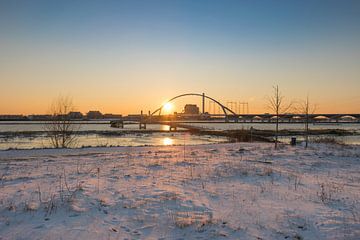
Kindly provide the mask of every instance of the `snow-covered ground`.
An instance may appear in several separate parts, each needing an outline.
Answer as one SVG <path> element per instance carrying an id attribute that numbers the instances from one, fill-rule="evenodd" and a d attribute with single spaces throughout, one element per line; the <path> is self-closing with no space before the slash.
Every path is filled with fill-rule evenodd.
<path id="1" fill-rule="evenodd" d="M 131 147 L 108 148 L 27 150 L 0 151 L 0 239 L 272 239 L 359 239 L 360 233 L 360 146 L 322 145 L 312 145 L 307 151 L 301 147 L 281 146 L 279 150 L 274 150 L 271 143 L 232 143 L 195 146 Z"/>

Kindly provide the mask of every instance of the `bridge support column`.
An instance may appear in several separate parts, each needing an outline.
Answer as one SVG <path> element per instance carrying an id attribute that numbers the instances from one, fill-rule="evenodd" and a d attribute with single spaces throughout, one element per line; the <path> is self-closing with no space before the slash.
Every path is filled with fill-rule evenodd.
<path id="1" fill-rule="evenodd" d="M 205 112 L 205 95 L 203 92 L 202 97 L 202 114 L 206 113 Z"/>
<path id="2" fill-rule="evenodd" d="M 117 120 L 115 121 L 111 121 L 110 123 L 111 127 L 118 128 L 124 128 L 124 122 L 121 120 Z"/>
<path id="3" fill-rule="evenodd" d="M 144 118 L 143 114 L 143 110 L 141 110 L 140 119 L 139 125 L 139 129 L 146 129 L 146 122 L 143 122 L 143 118 Z"/>
<path id="4" fill-rule="evenodd" d="M 139 125 L 139 129 L 146 129 L 146 123 L 144 122 L 140 122 Z"/>
<path id="5" fill-rule="evenodd" d="M 170 124 L 169 127 L 169 131 L 176 131 L 177 129 L 177 124 Z"/>

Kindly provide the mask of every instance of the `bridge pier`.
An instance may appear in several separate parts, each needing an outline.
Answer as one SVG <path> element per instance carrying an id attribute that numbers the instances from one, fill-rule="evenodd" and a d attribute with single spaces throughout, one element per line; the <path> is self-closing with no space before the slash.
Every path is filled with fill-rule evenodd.
<path id="1" fill-rule="evenodd" d="M 124 128 L 124 121 L 120 120 L 115 120 L 117 121 L 111 121 L 110 123 L 111 127 L 118 128 Z"/>
<path id="2" fill-rule="evenodd" d="M 141 110 L 140 116 L 139 127 L 140 131 L 142 129 L 146 129 L 146 122 L 143 122 L 143 117 L 144 119 L 143 114 L 143 110 Z"/>
<path id="3" fill-rule="evenodd" d="M 146 129 L 146 123 L 144 122 L 139 122 L 139 129 L 141 130 L 142 129 Z"/>
<path id="4" fill-rule="evenodd" d="M 177 124 L 171 124 L 170 123 L 169 128 L 170 133 L 172 131 L 176 131 L 177 129 Z"/>
<path id="5" fill-rule="evenodd" d="M 205 112 L 205 95 L 206 94 L 202 93 L 202 114 L 206 113 Z"/>

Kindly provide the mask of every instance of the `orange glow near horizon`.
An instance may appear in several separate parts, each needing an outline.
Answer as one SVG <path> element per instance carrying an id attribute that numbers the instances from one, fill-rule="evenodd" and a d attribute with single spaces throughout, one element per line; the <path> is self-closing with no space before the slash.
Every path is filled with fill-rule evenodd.
<path id="1" fill-rule="evenodd" d="M 175 96 L 182 92 L 178 91 L 153 97 L 140 94 L 140 97 L 124 95 L 119 96 L 114 94 L 114 97 L 106 99 L 105 97 L 95 94 L 91 97 L 86 95 L 72 95 L 74 106 L 74 110 L 85 114 L 91 110 L 99 110 L 102 114 L 109 113 L 126 115 L 129 114 L 139 114 L 142 109 L 146 113 L 149 111 L 153 111 L 161 106 L 164 98 L 170 98 Z M 13 95 L 8 94 L 8 92 L 4 92 L 0 97 L 0 114 L 21 114 L 25 115 L 38 114 L 48 114 L 50 106 L 53 100 L 59 94 L 47 95 L 43 95 L 39 94 L 29 97 L 25 94 Z M 360 98 L 353 96 L 349 100 L 340 98 L 330 101 L 324 96 L 319 94 L 318 96 L 314 96 L 310 95 L 310 99 L 311 103 L 316 105 L 316 113 L 360 113 L 360 104 L 353 104 L 360 101 Z M 249 105 L 249 113 L 260 114 L 272 111 L 266 107 L 266 101 L 265 96 L 271 95 L 271 86 L 269 86 L 269 91 L 260 93 L 258 97 L 247 96 L 245 91 L 240 98 L 233 94 L 223 97 L 209 92 L 208 95 L 218 100 L 226 106 L 227 101 L 235 100 L 248 101 Z M 185 103 L 194 103 L 201 107 L 201 103 L 193 101 L 190 99 L 184 98 L 181 103 L 176 103 L 176 108 L 174 103 L 166 104 L 163 109 L 162 114 L 170 114 L 175 111 L 181 111 Z M 288 93 L 285 88 L 283 91 L 287 103 L 294 99 L 301 101 L 301 95 L 290 91 Z M 209 106 L 207 101 L 205 109 L 207 111 Z"/>
<path id="2" fill-rule="evenodd" d="M 250 1 L 232 1 L 228 4 L 221 1 L 140 1 L 114 1 L 104 4 L 100 1 L 90 4 L 86 1 L 80 0 L 75 4 L 71 1 L 14 1 L 0 1 L 0 114 L 47 114 L 53 99 L 60 95 L 73 97 L 74 109 L 85 114 L 91 110 L 122 115 L 146 113 L 157 110 L 164 101 L 183 93 L 204 93 L 225 105 L 229 102 L 249 102 L 249 113 L 257 114 L 271 112 L 267 107 L 266 97 L 272 94 L 272 86 L 278 85 L 287 103 L 302 101 L 309 95 L 311 103 L 316 105 L 316 113 L 360 113 L 360 46 L 360 27 L 359 1 L 332 1 L 328 4 L 320 4 L 316 1 L 297 1 L 293 3 L 270 1 L 257 5 Z M 162 114 L 183 111 L 184 104 L 199 104 L 200 98 L 194 100 L 172 101 L 173 107 L 164 107 Z M 308 9 L 307 14 L 303 14 L 303 9 Z"/>

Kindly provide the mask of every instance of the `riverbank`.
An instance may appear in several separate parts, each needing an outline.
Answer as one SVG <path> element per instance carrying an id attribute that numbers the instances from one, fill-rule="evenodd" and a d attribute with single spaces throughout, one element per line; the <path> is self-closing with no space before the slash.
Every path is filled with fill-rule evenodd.
<path id="1" fill-rule="evenodd" d="M 215 136 L 219 136 L 228 137 L 229 141 L 246 142 L 273 142 L 273 139 L 276 133 L 274 130 L 268 130 L 256 129 L 252 128 L 250 129 L 228 130 L 211 130 L 203 129 L 193 128 L 188 130 L 194 134 Z M 312 129 L 307 133 L 311 136 L 325 137 L 329 138 L 332 137 L 334 138 L 340 136 L 359 136 L 360 133 L 354 130 L 338 129 Z M 304 130 L 293 130 L 283 129 L 278 131 L 278 137 L 300 136 L 304 136 Z"/>
<path id="2" fill-rule="evenodd" d="M 176 131 L 169 132 L 169 126 L 161 125 L 148 125 L 146 129 L 139 130 L 138 124 L 127 125 L 124 129 L 113 128 L 106 122 L 101 121 L 96 124 L 91 124 L 83 123 L 79 125 L 77 143 L 71 147 L 79 148 L 83 147 L 114 146 L 150 146 L 173 145 L 188 145 L 243 141 L 258 141 L 267 142 L 273 140 L 275 125 L 271 123 L 218 123 L 220 124 L 212 123 L 185 124 L 191 129 L 187 130 L 178 125 Z M 5 124 L 0 123 L 0 150 L 17 149 L 50 148 L 51 144 L 47 134 L 44 130 L 44 122 L 36 122 L 36 124 L 16 123 L 8 122 Z M 336 141 L 352 145 L 360 145 L 360 124 L 318 125 L 310 124 L 311 136 L 309 141 L 316 141 L 320 138 L 332 138 Z M 279 124 L 280 134 L 279 140 L 288 144 L 291 137 L 296 137 L 298 141 L 303 141 L 304 124 L 290 124 L 283 123 Z"/>
<path id="3" fill-rule="evenodd" d="M 0 151 L 0 239 L 63 239 L 180 239 L 357 239 L 360 233 L 360 187 L 359 183 L 360 161 L 360 147 L 331 144 L 313 144 L 306 151 L 302 146 L 292 147 L 282 144 L 279 150 L 274 150 L 271 143 L 231 143 L 195 146 L 133 147 L 107 148 L 61 149 Z"/>
<path id="4" fill-rule="evenodd" d="M 140 146 L 179 145 L 191 145 L 215 143 L 226 142 L 272 142 L 275 134 L 274 130 L 258 129 L 253 128 L 247 129 L 219 130 L 210 130 L 200 126 L 185 126 L 189 129 L 178 129 L 174 131 L 154 129 L 138 130 L 134 129 L 108 130 L 81 130 L 76 132 L 76 140 L 74 145 L 69 147 L 76 148 L 106 146 Z M 46 131 L 6 131 L 0 132 L 0 150 L 22 149 L 45 148 L 51 148 L 50 140 Z M 312 129 L 308 132 L 311 137 L 310 141 L 318 141 L 318 138 L 332 138 L 336 141 L 346 144 L 360 144 L 360 136 L 359 131 L 346 129 Z M 302 141 L 304 132 L 301 130 L 293 130 L 283 129 L 279 131 L 279 140 L 288 143 L 290 137 L 297 137 L 299 141 Z"/>

